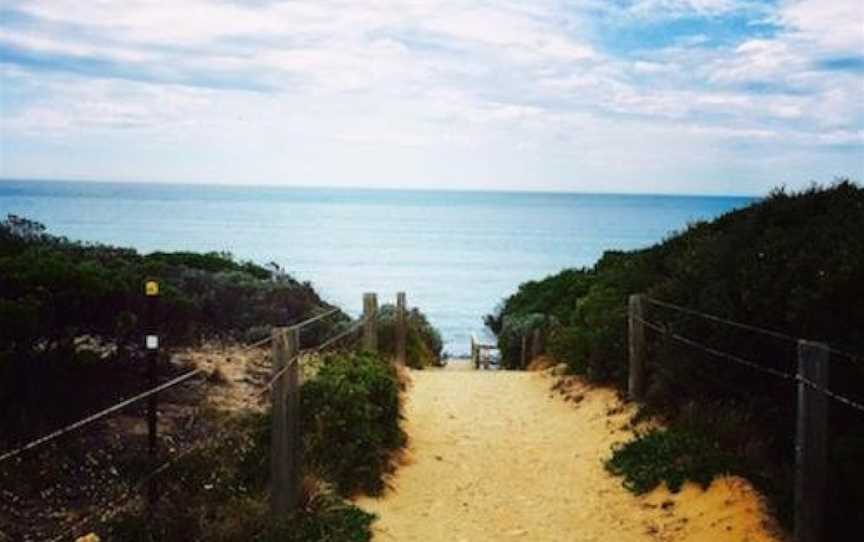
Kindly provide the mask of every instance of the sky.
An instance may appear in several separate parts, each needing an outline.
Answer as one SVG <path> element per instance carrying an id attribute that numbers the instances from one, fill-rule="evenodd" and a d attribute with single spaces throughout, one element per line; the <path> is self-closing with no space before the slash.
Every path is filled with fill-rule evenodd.
<path id="1" fill-rule="evenodd" d="M 566 1 L 276 0 L 0 0 L 0 177 L 322 186 L 725 194 L 763 194 L 778 184 L 793 188 L 843 177 L 864 178 L 864 3 L 860 0 L 570 0 Z"/>

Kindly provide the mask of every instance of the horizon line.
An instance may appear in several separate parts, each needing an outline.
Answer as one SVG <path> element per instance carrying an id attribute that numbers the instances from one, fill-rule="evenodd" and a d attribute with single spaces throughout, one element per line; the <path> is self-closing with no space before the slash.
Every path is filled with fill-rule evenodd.
<path id="1" fill-rule="evenodd" d="M 639 196 L 740 198 L 758 199 L 766 197 L 768 193 L 730 193 L 662 192 L 616 191 L 543 189 L 531 189 L 509 188 L 505 189 L 475 188 L 455 188 L 451 187 L 441 188 L 426 187 L 362 186 L 289 184 L 282 184 L 263 182 L 245 183 L 225 181 L 126 180 L 109 180 L 89 178 L 6 177 L 0 176 L 0 182 L 34 182 L 70 184 L 75 183 L 124 185 L 156 185 L 206 187 L 227 187 L 305 189 L 338 190 L 354 190 L 396 192 L 440 192 L 490 194 L 553 194 Z M 786 186 L 781 183 L 777 187 Z"/>

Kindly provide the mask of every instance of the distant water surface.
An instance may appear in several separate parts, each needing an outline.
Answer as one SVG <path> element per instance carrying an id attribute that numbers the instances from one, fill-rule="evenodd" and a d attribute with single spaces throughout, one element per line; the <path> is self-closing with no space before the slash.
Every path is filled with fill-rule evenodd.
<path id="1" fill-rule="evenodd" d="M 752 198 L 680 196 L 332 189 L 33 181 L 0 181 L 0 213 L 22 215 L 46 224 L 50 232 L 74 239 L 134 247 L 143 252 L 164 250 L 229 251 L 239 258 L 264 263 L 276 261 L 300 280 L 310 280 L 323 297 L 356 315 L 360 312 L 362 292 L 378 291 L 380 302 L 393 302 L 396 291 L 407 291 L 409 305 L 420 307 L 443 333 L 446 350 L 454 354 L 466 353 L 471 331 L 482 332 L 482 318 L 525 280 L 540 278 L 568 267 L 591 265 L 608 249 L 630 249 L 649 246 L 696 220 L 709 219 L 752 202 Z"/>

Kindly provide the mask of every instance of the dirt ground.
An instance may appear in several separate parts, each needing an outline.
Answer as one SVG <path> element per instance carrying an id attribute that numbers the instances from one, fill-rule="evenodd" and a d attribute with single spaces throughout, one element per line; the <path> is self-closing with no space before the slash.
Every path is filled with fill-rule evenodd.
<path id="1" fill-rule="evenodd" d="M 412 371 L 413 384 L 407 398 L 405 426 L 411 441 L 403 462 L 391 483 L 393 488 L 382 499 L 360 498 L 359 506 L 380 516 L 375 525 L 375 541 L 475 542 L 508 540 L 577 542 L 584 541 L 715 541 L 758 542 L 778 540 L 758 496 L 744 479 L 728 478 L 717 480 L 706 492 L 691 484 L 673 496 L 664 487 L 639 498 L 622 488 L 620 479 L 609 475 L 602 465 L 613 443 L 627 440 L 630 434 L 625 427 L 632 411 L 623 407 L 610 389 L 589 389 L 580 383 L 567 387 L 565 396 L 551 389 L 556 380 L 544 372 L 470 371 L 464 363 L 452 362 L 448 371 Z"/>

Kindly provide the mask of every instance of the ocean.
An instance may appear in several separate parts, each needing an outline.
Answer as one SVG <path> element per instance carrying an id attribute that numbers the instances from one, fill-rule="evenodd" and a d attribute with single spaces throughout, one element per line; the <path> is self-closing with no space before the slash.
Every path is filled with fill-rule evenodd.
<path id="1" fill-rule="evenodd" d="M 299 280 L 311 282 L 324 299 L 357 316 L 361 312 L 363 292 L 378 292 L 379 303 L 394 303 L 396 291 L 406 291 L 409 305 L 419 307 L 442 333 L 448 354 L 467 354 L 471 332 L 484 333 L 482 319 L 526 280 L 536 280 L 566 268 L 592 265 L 606 250 L 648 247 L 697 220 L 709 219 L 752 202 L 754 198 L 692 196 L 392 190 L 34 181 L 0 181 L 0 215 L 16 214 L 45 223 L 51 233 L 75 239 L 132 247 L 144 252 L 162 250 L 228 251 L 238 258 L 263 264 L 276 262 Z"/>

